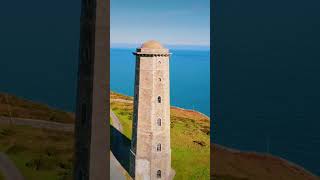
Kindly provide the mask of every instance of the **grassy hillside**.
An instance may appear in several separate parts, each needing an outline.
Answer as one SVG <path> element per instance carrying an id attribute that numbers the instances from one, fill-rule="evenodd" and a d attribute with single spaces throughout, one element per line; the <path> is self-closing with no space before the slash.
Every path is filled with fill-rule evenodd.
<path id="1" fill-rule="evenodd" d="M 292 165 L 288 162 L 272 156 L 246 152 L 241 152 L 224 148 L 220 146 L 213 145 L 210 152 L 209 149 L 209 120 L 204 116 L 196 112 L 171 107 L 172 165 L 176 172 L 176 179 L 209 179 L 203 177 L 209 177 L 209 153 L 211 154 L 211 169 L 213 173 L 210 179 L 219 180 L 267 180 L 271 179 L 280 180 L 316 180 L 317 178 L 309 174 L 301 168 Z M 73 145 L 73 133 L 45 129 L 26 127 L 28 126 L 5 125 L 0 123 L 0 151 L 5 152 L 15 163 L 27 180 L 67 180 L 72 179 Z M 8 102 L 13 111 L 13 116 L 25 118 L 31 118 L 70 123 L 74 122 L 72 114 L 52 109 L 48 106 L 10 96 L 12 99 Z M 131 140 L 132 98 L 119 94 L 111 93 L 112 103 L 112 108 L 119 118 L 124 129 L 124 135 Z M 7 110 L 6 106 L 8 105 L 4 95 L 0 95 L 0 114 L 6 116 Z M 61 114 L 60 118 L 46 118 L 46 116 L 56 113 Z"/>
<path id="2" fill-rule="evenodd" d="M 117 100 L 118 99 L 125 100 L 129 100 L 129 101 L 133 100 L 133 97 L 129 96 L 126 96 L 119 93 L 113 92 L 111 92 L 110 95 L 110 99 Z"/>
<path id="3" fill-rule="evenodd" d="M 210 175 L 210 141 L 209 137 L 210 131 L 210 122 L 208 118 L 199 113 L 193 111 L 189 111 L 173 107 L 171 109 L 171 137 L 172 159 L 172 166 L 176 173 L 175 179 L 209 179 Z M 111 109 L 118 117 L 123 127 L 124 135 L 131 140 L 133 106 L 131 97 L 126 96 L 114 93 L 111 93 Z"/>
<path id="4" fill-rule="evenodd" d="M 14 162 L 18 168 L 26 178 L 28 180 L 67 180 L 72 179 L 71 172 L 72 172 L 73 152 L 73 132 L 64 132 L 45 129 L 33 128 L 26 126 L 6 125 L 0 124 L 0 151 L 5 152 Z"/>
<path id="5" fill-rule="evenodd" d="M 74 114 L 55 109 L 43 104 L 37 103 L 21 98 L 14 96 L 1 93 L 0 94 L 0 116 L 4 116 L 9 117 L 9 116 L 22 118 L 33 119 L 45 120 L 66 123 L 73 123 L 74 121 Z"/>

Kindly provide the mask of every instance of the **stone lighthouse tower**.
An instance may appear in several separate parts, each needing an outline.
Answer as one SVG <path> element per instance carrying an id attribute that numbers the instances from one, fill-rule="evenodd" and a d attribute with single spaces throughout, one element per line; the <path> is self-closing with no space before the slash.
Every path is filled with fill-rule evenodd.
<path id="1" fill-rule="evenodd" d="M 169 50 L 164 48 L 159 42 L 151 40 L 146 42 L 133 53 L 136 57 L 134 106 L 133 125 L 130 166 L 130 174 L 137 180 L 150 180 L 157 179 L 168 180 L 173 178 L 173 172 L 171 169 L 171 158 L 170 135 L 170 96 L 169 87 L 170 83 L 169 76 Z"/>

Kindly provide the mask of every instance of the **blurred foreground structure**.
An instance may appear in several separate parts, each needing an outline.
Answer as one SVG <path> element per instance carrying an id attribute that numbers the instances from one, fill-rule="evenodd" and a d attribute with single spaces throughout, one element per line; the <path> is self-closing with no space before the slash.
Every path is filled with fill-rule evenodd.
<path id="1" fill-rule="evenodd" d="M 75 152 L 74 179 L 79 180 L 104 180 L 109 179 L 109 142 L 109 121 L 105 118 L 109 118 L 109 109 L 107 108 L 109 103 L 109 98 L 107 99 L 109 92 L 108 75 L 109 77 L 109 62 L 108 60 L 110 51 L 109 42 L 109 15 L 110 11 L 109 4 L 109 0 L 83 0 L 81 13 L 80 48 L 78 74 L 78 85 L 76 111 L 75 138 Z"/>

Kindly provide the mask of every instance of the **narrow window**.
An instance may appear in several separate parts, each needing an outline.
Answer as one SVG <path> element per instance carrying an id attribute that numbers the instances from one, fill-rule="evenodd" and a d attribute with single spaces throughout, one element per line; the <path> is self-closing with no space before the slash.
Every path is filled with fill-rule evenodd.
<path id="1" fill-rule="evenodd" d="M 161 118 L 158 118 L 157 121 L 157 125 L 160 126 L 161 126 Z"/>
<path id="2" fill-rule="evenodd" d="M 159 78 L 160 83 L 161 82 L 161 78 Z"/>
<path id="3" fill-rule="evenodd" d="M 162 97 L 158 96 L 158 103 L 161 103 L 161 98 Z"/>
<path id="4" fill-rule="evenodd" d="M 161 144 L 158 144 L 157 147 L 157 151 L 161 151 Z"/>
<path id="5" fill-rule="evenodd" d="M 161 170 L 158 170 L 157 173 L 157 178 L 161 178 Z"/>

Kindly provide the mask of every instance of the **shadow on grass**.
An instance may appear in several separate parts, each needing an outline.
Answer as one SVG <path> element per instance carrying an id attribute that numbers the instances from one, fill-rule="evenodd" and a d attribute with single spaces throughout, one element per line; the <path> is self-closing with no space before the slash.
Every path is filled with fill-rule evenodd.
<path id="1" fill-rule="evenodd" d="M 119 131 L 115 128 L 112 126 L 110 126 L 111 136 L 111 150 L 114 155 L 119 162 L 126 171 L 129 172 L 130 162 L 130 154 L 131 140 L 129 139 Z"/>

